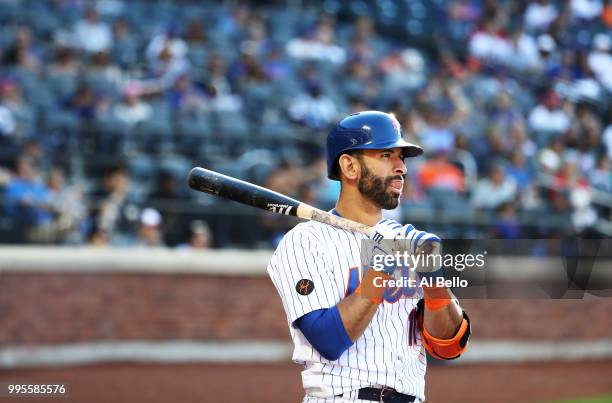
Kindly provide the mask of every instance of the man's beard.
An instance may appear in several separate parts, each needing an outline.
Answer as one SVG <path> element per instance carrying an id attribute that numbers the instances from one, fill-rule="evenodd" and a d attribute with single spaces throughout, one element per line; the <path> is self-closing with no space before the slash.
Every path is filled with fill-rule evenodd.
<path id="1" fill-rule="evenodd" d="M 361 168 L 362 175 L 358 183 L 358 190 L 367 198 L 383 209 L 388 210 L 395 209 L 399 204 L 400 195 L 392 193 L 387 190 L 392 180 L 399 180 L 403 179 L 403 175 L 394 175 L 383 178 L 377 176 L 370 171 L 360 159 L 359 161 Z"/>

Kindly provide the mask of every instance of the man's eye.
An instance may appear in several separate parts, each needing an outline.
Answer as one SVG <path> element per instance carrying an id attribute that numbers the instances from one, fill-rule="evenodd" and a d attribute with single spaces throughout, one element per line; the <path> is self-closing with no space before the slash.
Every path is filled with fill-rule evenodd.
<path id="1" fill-rule="evenodd" d="M 391 154 L 389 153 L 384 153 L 383 152 L 382 157 L 387 158 L 391 157 Z"/>

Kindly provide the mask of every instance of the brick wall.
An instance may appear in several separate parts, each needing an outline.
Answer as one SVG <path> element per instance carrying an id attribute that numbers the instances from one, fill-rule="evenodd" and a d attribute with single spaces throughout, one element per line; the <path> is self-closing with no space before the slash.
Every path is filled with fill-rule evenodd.
<path id="1" fill-rule="evenodd" d="M 54 272 L 46 273 L 6 272 L 0 274 L 0 346 L 13 345 L 28 345 L 113 340 L 290 340 L 285 317 L 277 292 L 266 276 L 219 276 L 207 274 L 170 274 L 75 272 L 68 273 Z M 462 303 L 472 318 L 474 336 L 483 339 L 580 339 L 589 340 L 612 336 L 612 299 L 586 299 L 582 300 L 537 300 L 527 301 L 505 300 L 467 300 Z"/>
<path id="2" fill-rule="evenodd" d="M 282 307 L 269 280 L 264 277 L 254 278 L 176 275 L 122 274 L 55 274 L 6 274 L 0 277 L 0 344 L 26 344 L 108 340 L 239 339 L 280 339 L 288 336 Z"/>

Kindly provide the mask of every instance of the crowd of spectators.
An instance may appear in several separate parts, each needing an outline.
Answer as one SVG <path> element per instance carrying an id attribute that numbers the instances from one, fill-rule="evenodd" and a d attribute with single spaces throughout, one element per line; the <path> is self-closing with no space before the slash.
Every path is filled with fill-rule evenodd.
<path id="1" fill-rule="evenodd" d="M 184 177 L 191 166 L 202 165 L 249 180 L 324 208 L 332 207 L 340 186 L 326 179 L 322 146 L 329 126 L 348 113 L 371 108 L 395 113 L 408 139 L 424 146 L 426 158 L 411 160 L 401 209 L 388 215 L 418 223 L 447 236 L 490 236 L 509 238 L 564 235 L 569 232 L 610 236 L 612 196 L 612 54 L 612 3 L 604 0 L 538 0 L 334 1 L 257 5 L 183 1 L 63 0 L 34 1 L 0 0 L 0 230 L 3 242 L 134 245 L 197 248 L 233 245 L 268 246 L 293 223 L 289 218 L 264 215 L 254 218 L 265 234 L 252 233 L 251 214 L 231 206 L 224 212 L 214 201 L 186 189 Z M 229 228 L 227 217 L 242 217 L 249 228 Z"/>

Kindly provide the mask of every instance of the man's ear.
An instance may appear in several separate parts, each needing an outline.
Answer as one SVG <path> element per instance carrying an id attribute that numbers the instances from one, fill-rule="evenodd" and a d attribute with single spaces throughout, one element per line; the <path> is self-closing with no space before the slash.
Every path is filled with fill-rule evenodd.
<path id="1" fill-rule="evenodd" d="M 360 166 L 357 162 L 356 157 L 346 154 L 342 154 L 338 160 L 338 164 L 340 176 L 344 176 L 349 180 L 355 180 L 359 177 L 360 173 Z"/>

